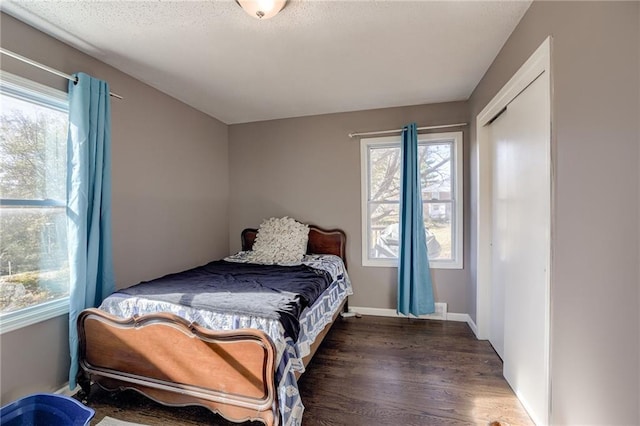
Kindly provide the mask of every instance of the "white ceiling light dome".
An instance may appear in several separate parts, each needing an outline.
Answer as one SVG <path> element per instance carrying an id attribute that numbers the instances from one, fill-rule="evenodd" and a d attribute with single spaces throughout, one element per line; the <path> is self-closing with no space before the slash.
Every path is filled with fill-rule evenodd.
<path id="1" fill-rule="evenodd" d="M 267 19 L 271 18 L 281 11 L 285 6 L 288 0 L 235 0 L 245 12 L 256 19 Z"/>

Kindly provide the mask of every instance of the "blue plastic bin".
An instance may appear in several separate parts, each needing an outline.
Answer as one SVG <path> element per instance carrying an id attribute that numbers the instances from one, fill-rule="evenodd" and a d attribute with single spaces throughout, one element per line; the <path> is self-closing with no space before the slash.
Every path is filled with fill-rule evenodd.
<path id="1" fill-rule="evenodd" d="M 78 401 L 70 397 L 56 394 L 35 394 L 27 396 L 0 408 L 0 426 L 88 426 L 95 413 L 93 409 L 87 407 Z"/>

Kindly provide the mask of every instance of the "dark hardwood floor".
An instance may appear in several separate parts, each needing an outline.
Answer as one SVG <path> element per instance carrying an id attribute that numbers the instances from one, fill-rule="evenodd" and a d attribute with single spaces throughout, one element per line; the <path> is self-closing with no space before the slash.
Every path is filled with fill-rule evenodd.
<path id="1" fill-rule="evenodd" d="M 523 408 L 502 376 L 502 363 L 487 341 L 477 341 L 466 323 L 363 316 L 359 318 L 338 319 L 298 383 L 305 408 L 303 425 L 487 425 L 492 421 L 498 421 L 503 425 L 533 425 Z M 231 425 L 201 407 L 170 408 L 161 406 L 131 391 L 114 394 L 95 389 L 87 404 L 97 411 L 92 424 L 97 424 L 104 416 L 150 425 Z"/>

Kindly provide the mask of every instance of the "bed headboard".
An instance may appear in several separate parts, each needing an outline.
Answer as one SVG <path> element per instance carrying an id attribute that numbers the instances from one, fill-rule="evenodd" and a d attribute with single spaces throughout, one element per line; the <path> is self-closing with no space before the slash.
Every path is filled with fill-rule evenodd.
<path id="1" fill-rule="evenodd" d="M 346 235 L 344 231 L 337 229 L 326 230 L 314 225 L 309 225 L 309 238 L 307 248 L 307 253 L 320 254 L 333 254 L 341 257 L 346 267 Z M 243 230 L 241 234 L 242 248 L 243 251 L 251 250 L 257 234 L 258 230 L 253 228 L 248 228 Z"/>

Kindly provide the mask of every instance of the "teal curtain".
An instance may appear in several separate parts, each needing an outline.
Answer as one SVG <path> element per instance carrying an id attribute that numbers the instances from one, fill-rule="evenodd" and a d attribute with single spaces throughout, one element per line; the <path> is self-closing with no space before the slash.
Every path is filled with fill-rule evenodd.
<path id="1" fill-rule="evenodd" d="M 67 231 L 70 277 L 69 341 L 70 345 L 71 363 L 69 375 L 69 385 L 71 389 L 75 388 L 78 369 L 78 339 L 76 322 L 79 313 L 85 308 L 99 306 L 103 299 L 115 290 L 113 268 L 111 226 L 111 112 L 108 84 L 83 73 L 77 73 L 77 82 L 69 82 L 69 127 L 67 147 Z"/>
<path id="2" fill-rule="evenodd" d="M 429 314 L 435 312 L 435 308 L 427 249 L 421 192 L 420 169 L 418 162 L 418 152 L 417 129 L 415 122 L 403 127 L 401 149 L 402 161 L 399 230 L 400 228 L 398 280 L 398 296 L 397 311 L 405 315 L 416 315 Z"/>

